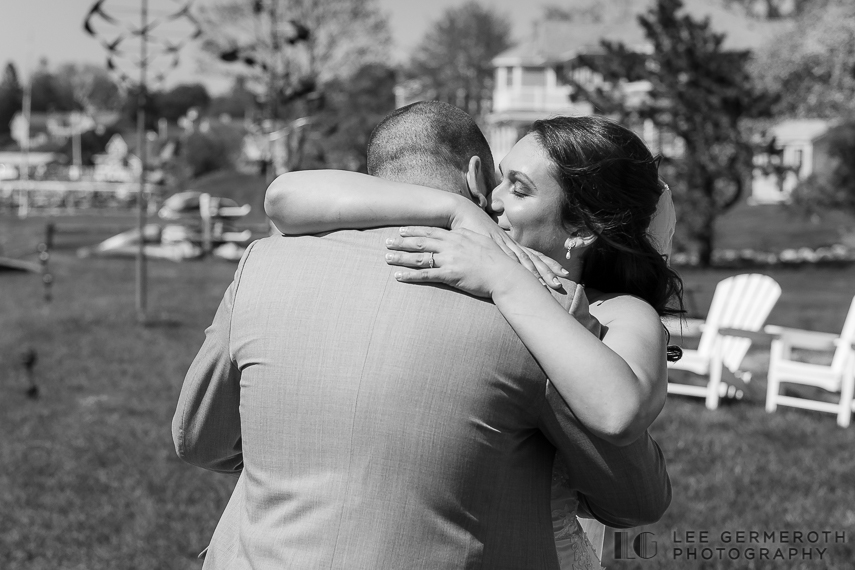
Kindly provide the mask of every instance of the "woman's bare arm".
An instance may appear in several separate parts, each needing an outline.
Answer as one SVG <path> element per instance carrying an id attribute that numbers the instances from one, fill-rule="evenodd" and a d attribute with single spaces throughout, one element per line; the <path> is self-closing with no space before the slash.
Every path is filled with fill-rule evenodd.
<path id="1" fill-rule="evenodd" d="M 316 233 L 340 229 L 358 229 L 394 225 L 422 225 L 442 227 L 451 227 L 451 219 L 461 208 L 478 208 L 462 196 L 437 189 L 391 181 L 354 172 L 326 170 L 292 172 L 281 175 L 268 188 L 265 198 L 265 211 L 280 232 L 290 235 Z"/>
<path id="2" fill-rule="evenodd" d="M 607 299 L 596 297 L 591 312 L 608 329 L 602 342 L 558 304 L 550 293 L 520 267 L 503 256 L 490 241 L 471 232 L 455 232 L 426 228 L 403 228 L 401 240 L 395 240 L 389 247 L 397 252 L 422 252 L 418 253 L 392 253 L 389 263 L 414 269 L 400 272 L 399 280 L 407 282 L 441 282 L 476 295 L 489 296 L 544 370 L 552 383 L 582 423 L 600 437 L 617 445 L 629 444 L 643 434 L 661 410 L 664 401 L 665 363 L 665 334 L 657 314 L 646 302 L 624 295 Z M 434 252 L 437 269 L 424 269 L 424 252 Z"/>
<path id="3" fill-rule="evenodd" d="M 497 288 L 492 296 L 494 302 L 542 367 L 552 383 L 584 425 L 608 441 L 617 445 L 626 445 L 640 437 L 658 415 L 664 405 L 667 379 L 665 334 L 658 315 L 646 302 L 626 295 L 613 298 L 591 307 L 591 313 L 606 328 L 602 342 L 592 335 L 574 317 L 562 310 L 556 310 L 556 303 L 550 294 L 527 276 L 520 273 L 518 278 L 505 280 L 506 287 Z"/>
<path id="4" fill-rule="evenodd" d="M 652 424 L 663 408 L 667 397 L 667 334 L 659 316 L 649 304 L 639 298 L 623 294 L 603 294 L 589 290 L 590 313 L 600 321 L 605 331 L 602 342 L 624 360 L 633 371 L 639 384 L 641 407 L 629 431 L 639 434 Z"/>

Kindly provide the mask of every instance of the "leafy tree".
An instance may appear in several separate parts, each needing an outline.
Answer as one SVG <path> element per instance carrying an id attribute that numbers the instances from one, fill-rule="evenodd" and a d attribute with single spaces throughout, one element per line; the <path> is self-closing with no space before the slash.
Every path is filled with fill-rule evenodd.
<path id="1" fill-rule="evenodd" d="M 189 109 L 196 108 L 203 113 L 208 107 L 211 101 L 210 95 L 204 85 L 197 83 L 194 84 L 184 84 L 178 85 L 170 90 L 156 95 L 156 106 L 160 117 L 164 118 L 173 123 L 186 114 Z"/>
<path id="2" fill-rule="evenodd" d="M 65 112 L 79 109 L 70 86 L 62 83 L 50 69 L 46 59 L 42 59 L 38 67 L 33 74 L 31 80 L 31 108 L 32 112 Z"/>
<path id="3" fill-rule="evenodd" d="M 137 114 L 140 98 L 139 96 L 140 90 L 139 86 L 133 85 L 127 89 L 121 111 L 121 125 L 123 129 L 135 129 L 137 124 Z M 159 92 L 149 92 L 145 98 L 145 128 L 148 130 L 156 130 L 158 118 L 160 117 L 160 112 L 158 104 L 159 98 Z"/>
<path id="4" fill-rule="evenodd" d="M 497 55 L 511 46 L 511 28 L 509 20 L 504 16 L 472 0 L 459 7 L 448 9 L 433 25 L 415 50 L 409 65 L 408 74 L 420 80 L 430 97 L 456 105 L 477 117 L 486 111 L 484 104 L 491 99 L 493 84 L 493 69 L 490 62 Z"/>
<path id="5" fill-rule="evenodd" d="M 206 32 L 205 51 L 218 60 L 224 61 L 230 65 L 219 70 L 244 75 L 246 87 L 254 92 L 282 117 L 288 117 L 291 104 L 328 80 L 347 74 L 351 70 L 368 61 L 380 61 L 386 57 L 390 39 L 387 22 L 377 8 L 375 0 L 257 0 L 251 3 L 244 0 L 218 0 L 200 12 Z"/>
<path id="6" fill-rule="evenodd" d="M 767 114 L 773 100 L 755 88 L 747 69 L 749 53 L 726 51 L 722 47 L 724 36 L 711 30 L 708 18 L 699 22 L 683 12 L 681 0 L 659 0 L 638 18 L 652 49 L 648 54 L 635 53 L 622 44 L 603 42 L 604 54 L 596 57 L 582 57 L 580 63 L 598 71 L 606 82 L 594 89 L 574 82 L 580 95 L 589 99 L 602 111 L 631 124 L 650 118 L 664 133 L 675 135 L 682 141 L 684 153 L 663 159 L 663 175 L 672 187 L 682 227 L 696 245 L 702 265 L 710 265 L 714 246 L 716 218 L 740 201 L 751 174 L 753 152 L 745 127 L 746 119 Z M 628 104 L 620 87 L 627 80 L 646 80 L 651 85 L 647 97 L 636 105 Z"/>
<path id="7" fill-rule="evenodd" d="M 612 21 L 621 19 L 631 13 L 636 7 L 635 0 L 575 0 L 574 2 L 562 5 L 547 4 L 543 8 L 543 17 L 544 21 L 560 20 L 585 23 L 600 23 L 604 21 Z"/>
<path id="8" fill-rule="evenodd" d="M 266 116 L 275 120 L 291 120 L 311 114 L 325 84 L 335 78 L 344 76 L 365 63 L 387 59 L 390 36 L 386 19 L 378 9 L 376 0 L 217 0 L 199 12 L 206 32 L 205 51 L 217 59 L 232 64 L 230 72 L 245 75 L 247 88 L 254 92 L 266 110 Z M 304 137 L 302 129 L 294 141 L 289 168 L 298 168 Z"/>
<path id="9" fill-rule="evenodd" d="M 324 104 L 312 129 L 304 163 L 305 168 L 335 168 L 367 172 L 366 150 L 369 137 L 374 128 L 395 106 L 394 88 L 396 81 L 396 71 L 384 64 L 372 63 L 361 67 L 348 77 L 333 80 L 326 85 Z"/>
<path id="10" fill-rule="evenodd" d="M 241 118 L 256 113 L 259 107 L 258 99 L 255 94 L 246 87 L 246 80 L 244 76 L 240 75 L 235 78 L 232 89 L 226 94 L 212 98 L 210 106 L 208 108 L 208 113 L 213 116 L 219 116 L 224 114 L 237 118 Z"/>
<path id="11" fill-rule="evenodd" d="M 120 110 L 124 102 L 121 92 L 107 70 L 98 65 L 88 64 L 67 63 L 59 66 L 55 74 L 55 81 L 61 91 L 65 93 L 70 93 L 76 107 L 91 112 L 98 110 Z"/>
<path id="12" fill-rule="evenodd" d="M 816 168 L 811 176 L 797 187 L 794 193 L 795 202 L 810 212 L 825 208 L 845 210 L 855 215 L 855 122 L 849 121 L 833 128 L 815 143 Z"/>
<path id="13" fill-rule="evenodd" d="M 182 141 L 181 150 L 181 160 L 188 166 L 190 177 L 198 177 L 208 173 L 220 170 L 229 170 L 233 168 L 240 152 L 243 133 L 237 129 L 226 125 L 215 125 L 206 132 L 195 131 Z"/>
<path id="14" fill-rule="evenodd" d="M 0 144 L 10 141 L 10 123 L 15 114 L 21 110 L 22 106 L 22 97 L 23 91 L 19 81 L 16 68 L 12 62 L 8 62 L 4 70 L 2 81 L 0 81 Z"/>
<path id="15" fill-rule="evenodd" d="M 848 0 L 831 0 L 806 10 L 793 20 L 793 24 L 798 33 L 788 30 L 760 52 L 750 68 L 752 73 L 765 88 L 779 91 L 782 95 L 774 110 L 776 114 L 801 117 L 820 117 L 833 118 L 855 113 L 855 4 Z"/>

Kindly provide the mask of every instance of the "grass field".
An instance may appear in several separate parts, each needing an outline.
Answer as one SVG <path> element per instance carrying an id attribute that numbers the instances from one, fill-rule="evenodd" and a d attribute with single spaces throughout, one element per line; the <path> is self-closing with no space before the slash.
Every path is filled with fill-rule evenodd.
<path id="1" fill-rule="evenodd" d="M 150 325 L 135 325 L 133 259 L 77 259 L 75 248 L 101 238 L 96 226 L 90 234 L 60 234 L 49 266 L 55 277 L 53 304 L 44 307 L 38 275 L 0 273 L 0 457 L 0 570 L 200 569 L 196 555 L 205 547 L 233 486 L 233 480 L 185 465 L 174 455 L 169 425 L 184 374 L 236 266 L 220 260 L 150 263 Z M 674 489 L 673 505 L 663 519 L 645 530 L 655 533 L 657 556 L 650 560 L 613 564 L 619 568 L 852 568 L 855 553 L 855 437 L 855 428 L 839 429 L 831 415 L 783 409 L 772 415 L 764 413 L 762 399 L 767 356 L 762 348 L 750 352 L 746 367 L 756 375 L 748 398 L 710 413 L 700 400 L 672 397 L 651 430 L 667 456 Z M 847 543 L 829 545 L 823 561 L 736 561 L 671 561 L 676 538 L 693 531 L 709 530 L 712 543 L 722 531 L 757 530 L 847 531 Z M 769 322 L 833 332 L 839 331 L 855 288 L 855 267 L 772 270 L 784 292 Z M 700 313 L 705 313 L 716 282 L 729 272 L 684 270 L 683 275 Z M 0 217 L 0 229 L 8 243 L 38 243 L 45 220 L 18 221 Z M 27 385 L 18 359 L 28 347 L 38 351 L 34 375 L 42 393 L 36 401 L 25 396 Z M 103 221 L 104 232 L 133 219 Z"/>

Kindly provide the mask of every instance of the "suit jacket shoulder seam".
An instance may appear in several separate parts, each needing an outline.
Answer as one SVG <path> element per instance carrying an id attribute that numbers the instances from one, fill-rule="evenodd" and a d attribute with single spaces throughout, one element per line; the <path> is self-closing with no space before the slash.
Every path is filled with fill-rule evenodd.
<path id="1" fill-rule="evenodd" d="M 229 323 L 227 341 L 227 349 L 229 358 L 233 366 L 235 366 L 231 340 L 232 339 L 233 315 L 235 306 L 237 302 L 237 297 L 241 280 L 243 275 L 243 271 L 248 260 L 255 246 L 261 240 L 255 240 L 248 246 L 246 251 L 237 268 L 234 280 L 235 284 L 232 305 L 229 311 Z"/>

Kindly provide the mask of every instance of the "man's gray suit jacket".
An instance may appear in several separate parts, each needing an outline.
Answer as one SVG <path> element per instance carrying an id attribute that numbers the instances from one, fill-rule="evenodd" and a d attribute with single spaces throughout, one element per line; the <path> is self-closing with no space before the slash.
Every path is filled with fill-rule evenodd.
<path id="1" fill-rule="evenodd" d="M 618 448 L 599 440 L 581 426 L 493 303 L 441 286 L 402 284 L 393 279 L 396 269 L 384 263 L 384 240 L 397 229 L 335 232 L 321 237 L 273 237 L 254 242 L 243 257 L 185 380 L 173 422 L 173 436 L 178 454 L 186 461 L 208 469 L 241 475 L 208 548 L 205 569 L 544 569 L 557 568 L 550 509 L 551 470 L 556 450 L 561 453 L 584 507 L 602 522 L 619 528 L 657 521 L 670 502 L 670 485 L 661 451 L 647 434 L 629 446 Z M 582 320 L 590 319 L 584 294 L 568 281 L 568 294 L 555 297 Z"/>

